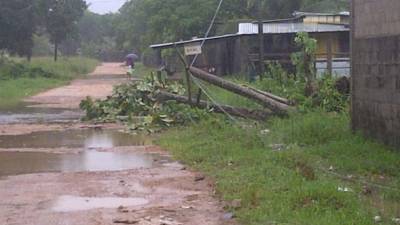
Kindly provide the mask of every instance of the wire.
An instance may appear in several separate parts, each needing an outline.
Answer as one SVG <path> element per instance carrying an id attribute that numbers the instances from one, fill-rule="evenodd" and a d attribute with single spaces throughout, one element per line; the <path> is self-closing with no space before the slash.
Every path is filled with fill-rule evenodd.
<path id="1" fill-rule="evenodd" d="M 209 27 L 208 28 L 205 35 L 203 41 L 202 39 L 201 47 L 203 47 L 211 31 L 212 27 L 213 27 L 217 16 L 220 10 L 224 0 L 220 0 L 220 1 L 213 17 Z M 200 54 L 196 54 L 190 66 L 193 66 L 195 62 L 196 62 L 199 55 Z"/>
<path id="2" fill-rule="evenodd" d="M 237 122 L 239 121 L 237 120 L 225 110 L 224 109 L 214 98 L 210 95 L 206 89 L 208 88 L 204 85 L 202 85 L 200 80 L 197 78 L 193 76 L 192 77 L 193 79 L 196 84 L 210 100 L 225 114 L 232 120 L 232 121 Z"/>
<path id="3" fill-rule="evenodd" d="M 215 105 L 234 122 L 238 122 L 235 118 L 226 111 L 209 93 L 205 85 L 203 86 L 198 78 L 194 77 L 190 72 L 189 74 L 190 76 L 194 82 L 210 100 Z M 203 47 L 215 23 L 215 21 L 218 15 L 224 0 L 220 0 L 220 1 L 216 10 L 209 26 L 206 32 L 201 44 L 201 48 Z M 199 55 L 200 54 L 196 54 L 190 65 L 191 68 L 195 63 L 196 62 Z"/>

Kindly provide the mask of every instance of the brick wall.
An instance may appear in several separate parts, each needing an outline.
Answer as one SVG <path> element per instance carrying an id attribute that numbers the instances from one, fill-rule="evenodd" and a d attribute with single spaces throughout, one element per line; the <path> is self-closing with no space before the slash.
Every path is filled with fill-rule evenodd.
<path id="1" fill-rule="evenodd" d="M 375 137 L 388 144 L 400 146 L 400 0 L 353 0 L 353 7 L 352 11 L 353 15 L 352 52 L 352 81 L 353 79 L 352 124 L 354 129 L 361 130 L 368 135 Z"/>

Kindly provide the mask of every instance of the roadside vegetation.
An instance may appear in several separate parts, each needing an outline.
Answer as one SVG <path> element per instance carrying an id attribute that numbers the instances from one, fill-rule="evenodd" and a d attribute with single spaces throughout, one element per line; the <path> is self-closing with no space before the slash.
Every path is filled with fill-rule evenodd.
<path id="1" fill-rule="evenodd" d="M 236 76 L 228 79 L 240 84 L 249 86 L 287 98 L 296 106 L 297 110 L 285 117 L 272 117 L 265 121 L 253 121 L 241 118 L 232 119 L 226 115 L 213 113 L 214 108 L 200 109 L 172 101 L 161 101 L 158 97 L 160 92 L 165 91 L 180 95 L 187 95 L 183 85 L 160 78 L 153 75 L 137 83 L 125 84 L 116 88 L 112 96 L 103 101 L 85 100 L 81 105 L 87 112 L 87 119 L 110 121 L 122 120 L 127 123 L 128 129 L 133 132 L 151 132 L 163 131 L 158 142 L 162 147 L 171 151 L 176 159 L 206 174 L 215 181 L 216 194 L 226 202 L 226 210 L 233 212 L 240 222 L 247 225 L 284 224 L 318 225 L 322 224 L 337 225 L 347 225 L 398 224 L 400 220 L 400 154 L 395 150 L 352 132 L 349 117 L 349 94 L 345 78 L 338 79 L 326 74 L 318 78 L 310 68 L 311 61 L 305 61 L 309 56 L 294 54 L 292 58 L 296 69 L 296 74 L 288 74 L 277 64 L 271 64 L 262 79 L 251 82 Z M 225 90 L 203 83 L 203 87 L 214 100 L 220 103 L 251 108 L 262 108 L 253 102 Z M 299 34 L 296 41 L 302 49 L 301 54 L 313 54 L 315 43 L 305 34 Z M 310 52 L 304 51 L 306 47 Z"/>
<path id="2" fill-rule="evenodd" d="M 274 118 L 266 123 L 234 123 L 217 117 L 183 128 L 172 129 L 162 135 L 158 143 L 173 153 L 175 158 L 213 178 L 217 195 L 227 202 L 226 209 L 234 213 L 242 224 L 255 225 L 275 224 L 312 225 L 328 224 L 333 225 L 355 224 L 359 225 L 386 224 L 398 224 L 400 213 L 400 171 L 399 166 L 400 154 L 391 149 L 352 132 L 349 127 L 349 119 L 346 113 L 330 113 L 317 109 L 311 112 L 295 114 L 288 118 Z"/>
<path id="3" fill-rule="evenodd" d="M 96 60 L 78 57 L 62 58 L 59 61 L 55 62 L 50 58 L 34 58 L 29 62 L 23 59 L 18 58 L 14 59 L 4 58 L 0 59 L 0 107 L 3 108 L 10 107 L 16 104 L 24 98 L 28 97 L 37 93 L 48 89 L 66 84 L 73 79 L 92 71 L 98 63 Z"/>

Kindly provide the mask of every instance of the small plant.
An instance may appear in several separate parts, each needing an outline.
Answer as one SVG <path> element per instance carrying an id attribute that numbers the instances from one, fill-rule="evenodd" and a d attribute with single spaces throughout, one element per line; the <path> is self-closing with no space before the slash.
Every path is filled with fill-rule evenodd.
<path id="1" fill-rule="evenodd" d="M 309 37 L 308 33 L 302 32 L 297 34 L 295 41 L 297 45 L 301 50 L 291 55 L 291 59 L 293 64 L 296 68 L 296 77 L 302 81 L 306 82 L 305 91 L 305 95 L 310 96 L 313 92 L 313 83 L 316 77 L 315 64 L 315 55 L 317 48 L 317 41 Z"/>
<path id="2" fill-rule="evenodd" d="M 336 80 L 330 76 L 325 76 L 319 81 L 318 85 L 319 89 L 315 96 L 314 97 L 314 104 L 319 106 L 328 112 L 340 112 L 344 111 L 348 109 L 348 105 L 350 98 L 348 94 L 342 94 L 337 90 L 336 85 Z"/>

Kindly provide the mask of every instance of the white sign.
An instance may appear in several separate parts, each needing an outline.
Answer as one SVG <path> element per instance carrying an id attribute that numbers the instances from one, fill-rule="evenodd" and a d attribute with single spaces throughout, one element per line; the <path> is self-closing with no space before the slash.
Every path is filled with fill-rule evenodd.
<path id="1" fill-rule="evenodd" d="M 199 43 L 190 43 L 192 44 L 187 44 L 184 46 L 185 54 L 186 56 L 193 55 L 197 55 L 202 53 L 202 51 L 201 44 Z"/>

